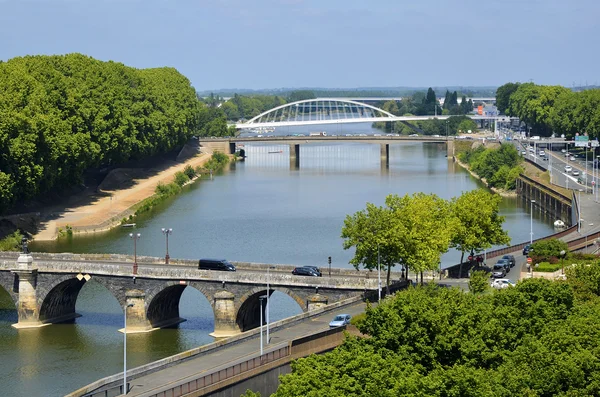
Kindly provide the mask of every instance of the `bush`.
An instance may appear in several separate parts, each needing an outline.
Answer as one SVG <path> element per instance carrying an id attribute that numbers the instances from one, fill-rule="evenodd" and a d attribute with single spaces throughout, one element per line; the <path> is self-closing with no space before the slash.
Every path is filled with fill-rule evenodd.
<path id="1" fill-rule="evenodd" d="M 0 240 L 0 251 L 19 251 L 21 247 L 21 242 L 22 236 L 18 230 L 13 233 L 5 237 L 4 239 Z"/>
<path id="2" fill-rule="evenodd" d="M 480 294 L 486 291 L 489 285 L 489 273 L 483 271 L 477 270 L 479 271 L 473 271 L 469 280 L 469 291 L 475 294 Z"/>
<path id="3" fill-rule="evenodd" d="M 554 272 L 562 268 L 562 265 L 559 263 L 552 264 L 548 262 L 542 262 L 538 264 L 539 265 L 534 267 L 534 271 L 541 272 Z"/>
<path id="4" fill-rule="evenodd" d="M 553 239 L 544 240 L 536 242 L 532 244 L 532 249 L 534 254 L 539 257 L 560 257 L 560 252 L 564 250 L 565 252 L 569 251 L 567 243 L 558 239 L 552 238 Z"/>
<path id="5" fill-rule="evenodd" d="M 196 171 L 192 166 L 188 164 L 184 169 L 183 172 L 190 180 L 196 177 L 197 175 Z"/>
<path id="6" fill-rule="evenodd" d="M 175 178 L 174 183 L 181 187 L 182 186 L 187 183 L 190 179 L 184 172 L 183 172 L 180 171 L 175 174 Z"/>

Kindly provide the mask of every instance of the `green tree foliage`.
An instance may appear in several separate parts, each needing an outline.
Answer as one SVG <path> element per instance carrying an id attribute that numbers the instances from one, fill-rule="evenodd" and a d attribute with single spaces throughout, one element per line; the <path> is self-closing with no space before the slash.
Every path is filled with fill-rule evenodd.
<path id="1" fill-rule="evenodd" d="M 447 251 L 451 240 L 454 223 L 449 203 L 433 194 L 416 193 L 411 196 L 407 195 L 400 197 L 396 195 L 386 196 L 385 206 L 379 207 L 367 202 L 367 209 L 346 217 L 341 235 L 344 240 L 344 250 L 356 246 L 355 255 L 350 262 L 358 269 L 361 264 L 368 269 L 377 269 L 377 260 L 378 248 L 382 267 L 387 273 L 386 285 L 389 286 L 391 267 L 400 264 L 416 272 L 437 269 L 441 254 Z"/>
<path id="2" fill-rule="evenodd" d="M 0 240 L 0 251 L 19 251 L 21 247 L 21 242 L 22 236 L 18 230 Z"/>
<path id="3" fill-rule="evenodd" d="M 486 292 L 489 288 L 489 275 L 486 271 L 478 270 L 472 272 L 468 283 L 469 291 L 474 294 L 480 294 Z"/>
<path id="4" fill-rule="evenodd" d="M 496 92 L 496 104 L 497 108 L 500 113 L 505 113 L 509 108 L 509 103 L 510 97 L 518 88 L 521 83 L 507 83 L 499 87 Z"/>
<path id="5" fill-rule="evenodd" d="M 139 70 L 114 62 L 102 62 L 80 54 L 71 54 L 62 56 L 31 56 L 14 58 L 0 64 L 0 171 L 0 210 L 6 210 L 15 202 L 28 199 L 79 183 L 85 170 L 90 167 L 109 166 L 169 151 L 184 144 L 199 128 L 199 115 L 203 106 L 198 100 L 189 80 L 172 68 L 162 68 Z"/>
<path id="6" fill-rule="evenodd" d="M 301 100 L 314 99 L 316 98 L 315 93 L 311 90 L 295 90 L 297 91 L 293 91 L 288 95 L 287 102 L 291 103 L 292 102 L 300 101 Z"/>
<path id="7" fill-rule="evenodd" d="M 496 245 L 510 244 L 510 238 L 507 232 L 502 227 L 505 218 L 499 215 L 499 205 L 502 198 L 498 195 L 489 193 L 483 189 L 477 189 L 462 194 L 461 196 L 452 199 L 452 211 L 454 216 L 458 221 L 454 227 L 451 245 L 461 251 L 461 263 L 463 262 L 465 252 L 478 252 Z"/>
<path id="8" fill-rule="evenodd" d="M 554 238 L 550 239 L 538 241 L 532 244 L 532 256 L 535 256 L 535 261 L 537 262 L 546 261 L 548 258 L 553 257 L 557 258 L 560 257 L 560 252 L 563 251 L 567 254 L 569 251 L 568 244 L 561 240 Z"/>
<path id="9" fill-rule="evenodd" d="M 555 103 L 560 96 L 569 91 L 567 88 L 559 86 L 539 86 L 532 83 L 525 83 L 519 85 L 517 89 L 510 95 L 509 104 L 507 111 L 510 115 L 520 117 L 518 118 L 532 128 L 532 135 L 549 136 L 552 134 L 552 128 L 551 117 Z"/>
<path id="10" fill-rule="evenodd" d="M 584 302 L 578 301 L 574 288 L 563 282 L 554 282 L 542 279 L 528 279 L 514 287 L 487 294 L 466 294 L 458 289 L 437 288 L 433 285 L 413 288 L 395 295 L 375 307 L 367 306 L 365 319 L 356 325 L 366 338 L 348 337 L 343 344 L 332 352 L 297 360 L 292 363 L 292 373 L 283 376 L 275 397 L 304 396 L 488 396 L 583 396 L 600 395 L 600 305 L 597 298 Z"/>
<path id="11" fill-rule="evenodd" d="M 514 188 L 516 178 L 522 171 L 521 165 L 522 160 L 517 150 L 513 145 L 504 144 L 498 149 L 491 148 L 486 150 L 483 146 L 478 146 L 477 148 L 468 150 L 459 154 L 459 158 L 463 161 L 469 164 L 471 169 L 481 177 L 485 179 L 490 187 L 496 187 L 504 189 Z"/>

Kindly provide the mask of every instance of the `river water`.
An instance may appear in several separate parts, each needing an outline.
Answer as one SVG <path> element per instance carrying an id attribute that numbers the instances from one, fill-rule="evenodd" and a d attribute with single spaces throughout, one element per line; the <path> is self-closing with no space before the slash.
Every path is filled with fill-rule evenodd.
<path id="1" fill-rule="evenodd" d="M 245 144 L 247 159 L 211 179 L 205 178 L 185 189 L 183 193 L 136 220 L 137 230 L 142 236 L 136 247 L 139 255 L 164 256 L 166 243 L 161 227 L 174 228 L 169 240 L 169 255 L 174 258 L 217 257 L 237 261 L 326 266 L 328 256 L 333 257 L 333 267 L 351 267 L 348 262 L 354 253 L 342 249 L 341 230 L 345 216 L 365 208 L 366 201 L 382 205 L 387 194 L 402 195 L 420 191 L 436 194 L 447 199 L 482 185 L 445 157 L 446 149 L 444 144 L 407 142 L 391 145 L 389 167 L 381 166 L 379 145 L 356 143 L 313 143 L 301 146 L 299 168 L 290 167 L 287 145 Z M 123 335 L 117 331 L 123 324 L 123 312 L 115 298 L 92 279 L 82 289 L 77 302 L 77 312 L 83 315 L 73 323 L 52 325 L 38 329 L 18 331 L 10 326 L 17 321 L 17 316 L 4 291 L 0 291 L 0 351 L 0 388 L 14 396 L 60 396 L 102 377 L 123 371 Z M 129 336 L 127 343 L 128 367 L 138 366 L 212 341 L 213 319 L 211 305 L 197 290 L 185 289 L 180 302 L 180 315 L 188 320 L 176 328 Z M 101 235 L 63 239 L 56 242 L 31 244 L 32 251 L 119 253 L 133 254 L 133 243 L 128 237 L 129 230 L 119 228 Z M 505 227 L 515 243 L 529 240 L 530 216 L 527 206 L 515 198 L 502 200 L 501 212 L 506 218 Z M 271 320 L 278 320 L 302 311 L 290 297 L 276 292 L 271 300 Z M 533 217 L 534 239 L 552 233 L 552 220 L 535 211 Z M 442 267 L 456 263 L 461 254 L 452 250 L 442 258 Z M 357 132 L 373 133 L 369 125 L 355 127 Z M 298 131 L 286 129 L 285 134 Z"/>

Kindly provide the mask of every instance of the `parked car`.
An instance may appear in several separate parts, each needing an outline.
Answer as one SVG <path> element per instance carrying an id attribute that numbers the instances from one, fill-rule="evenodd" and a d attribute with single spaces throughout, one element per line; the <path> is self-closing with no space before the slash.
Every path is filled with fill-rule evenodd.
<path id="1" fill-rule="evenodd" d="M 510 272 L 510 261 L 507 259 L 502 258 L 498 260 L 496 264 L 500 264 L 503 265 L 506 271 L 506 273 Z"/>
<path id="2" fill-rule="evenodd" d="M 319 277 L 323 276 L 322 275 L 322 273 L 320 269 L 316 266 L 302 266 L 304 267 L 312 269 L 316 272 Z"/>
<path id="3" fill-rule="evenodd" d="M 490 285 L 493 288 L 498 289 L 502 289 L 510 287 L 515 286 L 514 281 L 513 283 L 510 279 L 500 278 L 492 281 Z"/>
<path id="4" fill-rule="evenodd" d="M 494 278 L 504 278 L 506 275 L 506 270 L 503 263 L 498 263 L 493 266 L 493 267 L 491 276 Z"/>
<path id="5" fill-rule="evenodd" d="M 348 314 L 337 314 L 329 324 L 330 329 L 331 328 L 343 326 L 350 324 L 351 316 Z"/>
<path id="6" fill-rule="evenodd" d="M 512 255 L 505 255 L 501 258 L 508 260 L 511 268 L 515 266 L 516 262 L 515 257 Z"/>
<path id="7" fill-rule="evenodd" d="M 314 269 L 307 267 L 297 267 L 293 269 L 292 274 L 294 275 L 307 276 L 311 276 L 318 277 L 319 275 Z"/>
<path id="8" fill-rule="evenodd" d="M 522 255 L 528 256 L 530 251 L 532 251 L 532 248 L 530 244 L 527 244 L 523 249 L 522 253 L 524 254 Z"/>

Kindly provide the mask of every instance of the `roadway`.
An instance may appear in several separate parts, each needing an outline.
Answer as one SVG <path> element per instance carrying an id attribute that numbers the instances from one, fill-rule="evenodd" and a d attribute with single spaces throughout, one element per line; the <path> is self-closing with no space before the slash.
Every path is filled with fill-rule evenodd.
<path id="1" fill-rule="evenodd" d="M 194 377 L 242 358 L 254 355 L 258 356 L 260 352 L 260 333 L 231 345 L 208 351 L 193 358 L 152 373 L 131 380 L 131 389 L 127 396 L 143 396 L 152 391 L 156 391 L 171 384 L 175 385 L 179 381 L 190 377 Z M 286 343 L 294 339 L 312 334 L 329 328 L 328 324 L 336 314 L 348 314 L 355 316 L 364 312 L 366 304 L 362 301 L 309 318 L 299 322 L 283 326 L 270 332 L 270 345 L 265 344 L 265 348 Z"/>

